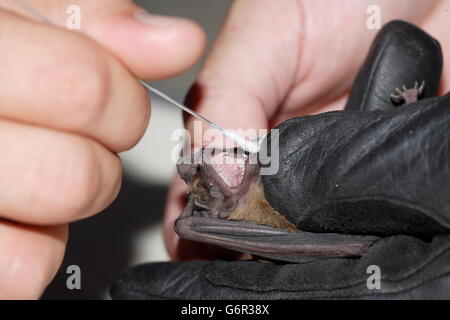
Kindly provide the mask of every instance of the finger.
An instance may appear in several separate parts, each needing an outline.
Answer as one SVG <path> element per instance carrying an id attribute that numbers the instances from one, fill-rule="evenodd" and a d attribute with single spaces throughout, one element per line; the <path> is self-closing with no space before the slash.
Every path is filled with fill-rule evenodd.
<path id="1" fill-rule="evenodd" d="M 122 170 L 121 163 L 118 157 L 99 144 L 91 140 L 80 136 L 22 124 L 0 120 L 0 177 L 0 217 L 24 223 L 44 225 L 52 225 L 61 224 L 80 219 L 99 212 L 109 205 L 116 196 L 120 187 Z"/>
<path id="2" fill-rule="evenodd" d="M 0 221 L 0 299 L 38 299 L 55 275 L 62 261 L 67 240 L 68 229 L 66 225 L 62 226 L 46 227 L 33 227 L 21 225 L 10 222 L 4 221 Z"/>
<path id="3" fill-rule="evenodd" d="M 115 151 L 123 151 L 134 145 L 142 135 L 147 125 L 150 111 L 146 92 L 126 70 L 113 58 L 94 42 L 80 35 L 30 21 L 13 14 L 0 11 L 0 42 L 9 49 L 0 51 L 0 64 L 2 68 L 0 75 L 0 117 L 12 119 L 81 133 L 94 138 Z"/>
<path id="4" fill-rule="evenodd" d="M 266 128 L 268 124 L 267 120 L 271 117 L 276 107 L 286 94 L 294 75 L 294 67 L 297 63 L 297 48 L 300 43 L 300 38 L 291 36 L 299 31 L 299 13 L 285 2 L 281 3 L 272 1 L 250 1 L 235 1 L 230 10 L 221 32 L 197 80 L 196 85 L 190 95 L 189 104 L 195 107 L 201 114 L 214 120 L 228 128 Z M 282 30 L 289 30 L 288 34 Z"/>
<path id="5" fill-rule="evenodd" d="M 186 19 L 148 14 L 130 0 L 103 0 L 99 1 L 81 0 L 76 2 L 79 12 L 81 32 L 90 36 L 112 52 L 138 77 L 153 80 L 171 76 L 181 72 L 192 66 L 202 53 L 205 43 L 205 35 L 198 25 Z M 73 13 L 67 13 L 70 3 L 62 1 L 37 0 L 30 3 L 57 24 L 64 27 Z M 8 4 L 9 8 L 30 16 L 15 4 Z"/>

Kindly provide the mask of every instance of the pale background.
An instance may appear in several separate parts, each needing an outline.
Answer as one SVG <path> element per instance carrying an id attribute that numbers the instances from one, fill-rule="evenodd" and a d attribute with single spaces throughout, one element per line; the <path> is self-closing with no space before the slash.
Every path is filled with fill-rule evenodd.
<path id="1" fill-rule="evenodd" d="M 181 112 L 157 99 L 152 99 L 153 104 L 152 115 L 148 130 L 140 143 L 131 151 L 121 154 L 125 168 L 125 176 L 120 194 L 116 200 L 107 210 L 95 217 L 71 225 L 67 252 L 60 271 L 45 293 L 44 299 L 101 299 L 108 298 L 108 287 L 123 271 L 134 265 L 146 262 L 167 260 L 168 256 L 163 245 L 161 223 L 168 184 L 174 172 L 175 168 L 170 159 L 171 149 L 174 144 L 170 138 L 172 131 L 177 128 L 182 128 Z M 208 36 L 208 42 L 210 46 L 219 29 L 231 0 L 136 0 L 137 3 L 148 9 L 151 13 L 172 15 L 190 18 L 202 25 Z M 194 69 L 174 78 L 158 82 L 156 86 L 181 102 L 195 78 L 199 64 Z M 66 268 L 73 264 L 81 267 L 82 290 L 68 290 L 66 286 Z"/>

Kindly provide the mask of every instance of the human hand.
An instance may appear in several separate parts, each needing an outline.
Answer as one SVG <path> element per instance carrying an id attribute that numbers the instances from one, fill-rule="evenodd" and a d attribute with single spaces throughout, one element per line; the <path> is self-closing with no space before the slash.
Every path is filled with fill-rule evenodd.
<path id="1" fill-rule="evenodd" d="M 129 0 L 92 1 L 83 0 L 76 3 L 81 9 L 81 28 L 79 33 L 38 22 L 11 1 L 2 1 L 0 12 L 0 42 L 3 48 L 0 52 L 0 134 L 2 138 L 0 153 L 0 272 L 0 298 L 38 298 L 55 274 L 63 258 L 67 236 L 67 223 L 99 213 L 114 199 L 120 188 L 122 172 L 121 161 L 117 154 L 130 148 L 139 140 L 147 126 L 150 114 L 150 108 L 146 92 L 134 77 L 153 80 L 171 76 L 190 67 L 200 55 L 204 44 L 204 35 L 197 25 L 183 19 L 148 15 Z M 65 26 L 67 16 L 67 3 L 59 1 L 39 0 L 31 5 L 57 25 Z"/>
<path id="2" fill-rule="evenodd" d="M 355 75 L 367 53 L 368 48 L 377 30 L 369 30 L 366 25 L 367 15 L 366 10 L 369 5 L 376 4 L 381 8 L 382 24 L 394 19 L 402 19 L 416 24 L 440 41 L 444 52 L 444 60 L 448 59 L 450 43 L 445 35 L 449 23 L 445 16 L 445 7 L 448 1 L 367 1 L 288 1 L 281 2 L 250 0 L 238 1 L 233 5 L 222 31 L 187 100 L 201 114 L 227 128 L 256 129 L 270 128 L 287 119 L 301 115 L 319 113 L 343 108 Z M 173 223 L 183 209 L 186 190 L 184 183 L 177 176 L 172 184 L 168 198 L 165 219 L 165 240 L 170 254 L 174 259 L 211 258 L 216 252 L 215 248 L 180 240 L 173 230 Z M 442 91 L 448 91 L 449 72 L 447 67 L 443 70 Z M 188 119 L 187 128 L 192 131 L 194 119 Z"/>

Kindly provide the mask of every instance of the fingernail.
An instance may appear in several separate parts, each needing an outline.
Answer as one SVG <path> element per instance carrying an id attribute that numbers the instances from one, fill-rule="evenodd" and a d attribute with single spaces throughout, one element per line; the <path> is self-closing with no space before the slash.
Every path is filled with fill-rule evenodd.
<path id="1" fill-rule="evenodd" d="M 149 13 L 145 10 L 142 9 L 137 11 L 134 14 L 134 18 L 141 23 L 152 26 L 157 27 L 171 27 L 177 23 L 177 19 L 172 17 L 160 15 L 151 14 Z"/>

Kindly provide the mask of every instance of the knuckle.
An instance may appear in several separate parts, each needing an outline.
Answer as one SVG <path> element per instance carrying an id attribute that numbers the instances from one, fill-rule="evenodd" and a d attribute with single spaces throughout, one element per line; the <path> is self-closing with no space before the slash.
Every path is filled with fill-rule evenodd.
<path id="1" fill-rule="evenodd" d="M 145 133 L 150 121 L 151 111 L 150 102 L 147 100 L 141 103 L 138 112 L 133 118 L 133 126 L 129 126 L 126 121 L 116 132 L 115 135 L 115 140 L 116 144 L 114 149 L 120 152 L 128 151 L 132 148 L 138 143 Z"/>
<path id="2" fill-rule="evenodd" d="M 52 76 L 56 89 L 53 95 L 57 109 L 61 115 L 61 119 L 70 120 L 71 124 L 75 129 L 85 127 L 94 124 L 99 120 L 108 101 L 109 85 L 109 78 L 110 74 L 107 61 L 104 56 L 89 43 L 81 41 L 79 45 L 66 49 L 61 53 L 55 67 L 55 71 Z"/>
<path id="3" fill-rule="evenodd" d="M 90 210 L 97 196 L 100 177 L 99 176 L 99 165 L 92 149 L 86 144 L 81 144 L 73 148 L 75 154 L 69 159 L 65 159 L 62 165 L 58 175 L 54 177 L 54 187 L 60 181 L 64 191 L 55 202 L 61 211 L 65 211 L 68 219 L 72 221 L 85 214 Z"/>
<path id="4" fill-rule="evenodd" d="M 100 168 L 92 146 L 84 141 L 74 139 L 71 143 L 62 144 L 59 146 L 55 146 L 56 154 L 46 157 L 34 171 L 30 176 L 29 190 L 30 200 L 32 207 L 42 209 L 35 211 L 40 214 L 44 211 L 50 221 L 61 222 L 66 222 L 75 220 L 85 215 L 91 210 L 99 191 L 100 175 Z"/>

